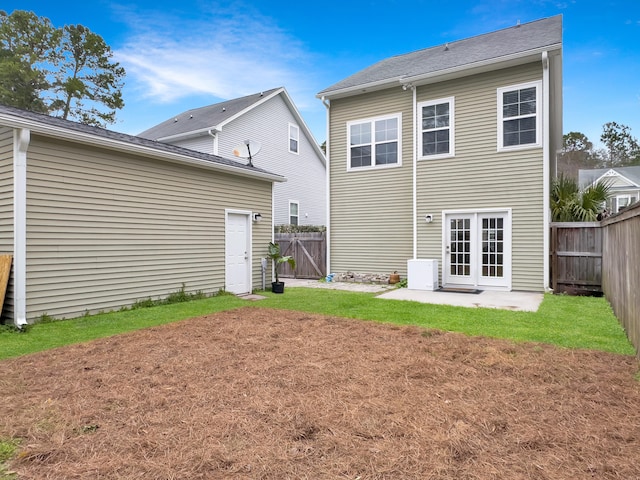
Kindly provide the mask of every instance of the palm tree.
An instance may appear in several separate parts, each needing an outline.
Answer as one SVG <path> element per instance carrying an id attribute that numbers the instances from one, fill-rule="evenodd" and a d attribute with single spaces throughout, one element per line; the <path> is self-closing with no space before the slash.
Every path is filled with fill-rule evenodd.
<path id="1" fill-rule="evenodd" d="M 551 205 L 552 221 L 557 222 L 575 222 L 596 221 L 599 213 L 603 210 L 606 202 L 611 196 L 610 184 L 601 181 L 591 185 L 581 190 L 576 180 L 571 178 L 561 175 L 553 180 L 551 190 Z"/>

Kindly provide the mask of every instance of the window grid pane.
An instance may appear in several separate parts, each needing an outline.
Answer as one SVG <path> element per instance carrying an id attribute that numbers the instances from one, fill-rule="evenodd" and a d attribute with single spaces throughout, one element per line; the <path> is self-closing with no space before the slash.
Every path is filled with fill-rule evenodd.
<path id="1" fill-rule="evenodd" d="M 471 240 L 470 219 L 450 219 L 450 271 L 451 275 L 462 276 L 470 276 L 470 264 Z"/>
<path id="2" fill-rule="evenodd" d="M 398 129 L 398 118 L 394 117 L 354 124 L 350 124 L 349 131 L 350 155 L 350 168 L 366 167 L 393 164 L 398 163 L 399 156 L 398 143 L 399 134 Z"/>
<path id="3" fill-rule="evenodd" d="M 441 154 L 446 154 L 450 152 L 450 102 L 424 106 L 422 108 L 422 156 Z"/>
<path id="4" fill-rule="evenodd" d="M 537 94 L 536 87 L 529 87 L 521 89 L 502 93 L 503 132 L 503 146 L 513 146 L 535 144 L 537 135 L 536 114 L 537 114 L 536 97 Z"/>
<path id="5" fill-rule="evenodd" d="M 487 277 L 501 278 L 504 274 L 504 223 L 503 218 L 497 217 L 495 218 L 483 218 L 482 223 L 482 267 L 481 265 L 482 276 Z"/>

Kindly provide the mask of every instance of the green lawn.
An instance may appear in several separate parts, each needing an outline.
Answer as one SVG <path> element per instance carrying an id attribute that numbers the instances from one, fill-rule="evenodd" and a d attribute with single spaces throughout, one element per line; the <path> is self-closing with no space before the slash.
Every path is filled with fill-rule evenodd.
<path id="1" fill-rule="evenodd" d="M 253 302 L 226 295 L 182 303 L 81 317 L 77 319 L 35 324 L 25 333 L 0 333 L 0 359 L 12 357 L 73 343 L 81 342 L 202 315 L 246 306 L 304 311 L 336 316 L 461 332 L 466 334 L 525 341 L 541 342 L 569 348 L 584 348 L 633 355 L 635 351 L 604 298 L 545 295 L 538 312 L 516 312 L 505 310 L 469 308 L 424 304 L 416 302 L 376 299 L 375 294 L 314 288 L 287 288 L 285 295 L 275 295 L 270 292 L 259 292 L 268 298 Z"/>

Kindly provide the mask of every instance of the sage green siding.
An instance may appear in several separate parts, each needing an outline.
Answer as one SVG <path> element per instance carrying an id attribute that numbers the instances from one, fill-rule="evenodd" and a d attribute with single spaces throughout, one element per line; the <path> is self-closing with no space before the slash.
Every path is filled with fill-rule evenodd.
<path id="1" fill-rule="evenodd" d="M 412 118 L 412 91 L 398 88 L 331 101 L 330 114 L 330 271 L 336 273 L 349 271 L 379 273 L 406 272 L 407 259 L 413 256 L 412 223 L 413 212 L 412 193 Z M 347 141 L 347 122 L 356 120 L 402 113 L 401 123 L 402 141 L 402 165 L 397 167 L 347 171 L 348 146 Z"/>
<path id="2" fill-rule="evenodd" d="M 437 258 L 442 267 L 442 248 L 443 210 L 476 209 L 495 208 L 512 209 L 512 289 L 542 291 L 544 254 L 543 191 L 544 184 L 542 147 L 506 152 L 497 152 L 497 88 L 538 80 L 542 80 L 542 66 L 540 62 L 417 88 L 417 101 L 433 100 L 445 97 L 455 97 L 455 158 L 418 160 L 417 176 L 418 258 Z M 434 214 L 434 223 L 426 224 L 423 216 L 428 213 Z"/>
<path id="3" fill-rule="evenodd" d="M 13 254 L 13 129 L 5 127 L 0 127 L 0 254 Z M 9 323 L 13 312 L 12 284 L 10 280 L 5 296 L 4 305 L 1 312 L 0 323 Z"/>
<path id="4" fill-rule="evenodd" d="M 271 239 L 271 182 L 249 178 L 67 142 L 59 142 L 33 134 L 28 152 L 27 173 L 27 316 L 29 321 L 45 313 L 57 317 L 72 317 L 84 313 L 118 308 L 142 299 L 164 297 L 185 285 L 186 291 L 213 293 L 225 287 L 225 209 L 259 211 L 265 219 L 259 224 L 253 224 L 252 280 L 254 289 L 261 285 L 260 257 L 266 253 L 266 246 Z"/>

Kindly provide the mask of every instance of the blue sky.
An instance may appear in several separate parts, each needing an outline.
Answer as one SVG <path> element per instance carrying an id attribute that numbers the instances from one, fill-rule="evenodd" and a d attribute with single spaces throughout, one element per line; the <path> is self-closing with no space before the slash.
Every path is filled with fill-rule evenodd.
<path id="1" fill-rule="evenodd" d="M 445 43 L 558 14 L 563 14 L 564 132 L 581 131 L 597 144 L 605 122 L 614 121 L 630 126 L 632 135 L 640 139 L 640 2 L 636 0 L 485 0 L 481 1 L 359 0 L 311 2 L 289 1 L 184 1 L 148 0 L 129 3 L 99 0 L 81 2 L 5 0 L 0 8 L 8 12 L 18 9 L 32 11 L 51 20 L 54 25 L 81 24 L 104 38 L 127 73 L 124 94 L 125 106 L 112 130 L 135 134 L 185 110 L 282 86 L 286 88 L 319 143 L 325 140 L 325 109 L 315 93 L 383 58 Z"/>

